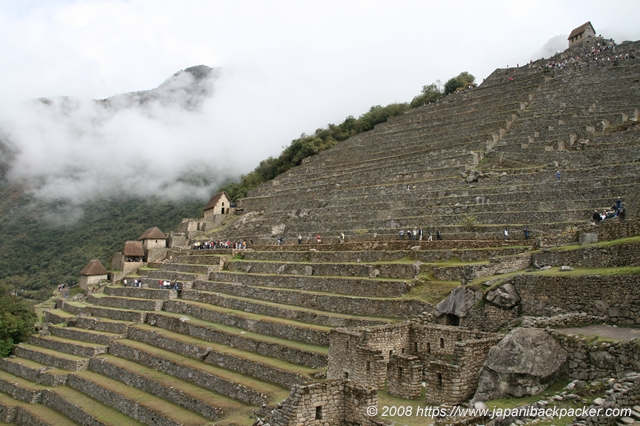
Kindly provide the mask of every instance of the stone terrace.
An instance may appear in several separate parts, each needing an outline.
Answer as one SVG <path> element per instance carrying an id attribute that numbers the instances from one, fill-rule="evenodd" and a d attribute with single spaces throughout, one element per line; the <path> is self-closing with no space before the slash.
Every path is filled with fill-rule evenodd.
<path id="1" fill-rule="evenodd" d="M 437 103 L 420 107 L 306 160 L 302 164 L 254 190 L 240 202 L 246 214 L 226 234 L 263 242 L 282 234 L 286 241 L 293 241 L 299 233 L 314 240 L 316 234 L 335 239 L 342 231 L 349 238 L 383 239 L 396 238 L 398 230 L 417 226 L 432 230 L 439 229 L 446 239 L 477 238 L 465 234 L 464 219 L 472 216 L 483 238 L 499 238 L 503 227 L 521 229 L 525 226 L 540 232 L 565 229 L 585 222 L 594 210 L 608 208 L 618 195 L 626 199 L 629 212 L 637 211 L 637 192 L 639 128 L 636 124 L 640 113 L 640 66 L 631 60 L 614 66 L 613 62 L 597 66 L 584 66 L 543 72 L 529 67 L 499 70 L 477 89 L 449 96 Z M 513 82 L 500 78 L 502 74 L 514 76 Z M 562 178 L 557 182 L 555 171 L 560 169 Z"/>

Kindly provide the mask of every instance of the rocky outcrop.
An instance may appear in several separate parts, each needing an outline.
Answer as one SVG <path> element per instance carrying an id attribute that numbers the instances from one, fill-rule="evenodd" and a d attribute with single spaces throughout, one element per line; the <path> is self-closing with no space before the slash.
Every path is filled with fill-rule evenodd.
<path id="1" fill-rule="evenodd" d="M 434 309 L 434 316 L 437 317 L 445 315 L 454 315 L 458 317 L 464 317 L 475 305 L 482 297 L 482 292 L 477 290 L 461 286 L 451 291 L 450 295 L 444 300 L 439 303 Z"/>
<path id="2" fill-rule="evenodd" d="M 509 309 L 515 306 L 519 303 L 521 299 L 519 295 L 514 286 L 510 283 L 507 283 L 495 289 L 488 292 L 485 296 L 485 300 L 490 303 L 500 308 L 505 309 Z"/>
<path id="3" fill-rule="evenodd" d="M 483 401 L 506 397 L 522 397 L 539 393 L 556 380 L 566 367 L 567 353 L 556 341 L 553 337 L 543 330 L 518 328 L 512 331 L 496 346 L 491 349 L 482 369 L 479 384 L 473 400 Z"/>

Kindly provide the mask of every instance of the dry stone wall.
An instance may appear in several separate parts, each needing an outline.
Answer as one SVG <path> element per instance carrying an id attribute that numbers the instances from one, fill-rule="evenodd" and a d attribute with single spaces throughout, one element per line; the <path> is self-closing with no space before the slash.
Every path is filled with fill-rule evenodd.
<path id="1" fill-rule="evenodd" d="M 383 388 L 386 384 L 388 393 L 406 398 L 418 398 L 421 393 L 422 382 L 426 382 L 426 401 L 431 404 L 452 403 L 459 403 L 471 397 L 477 384 L 478 374 L 490 348 L 502 339 L 501 335 L 468 330 L 457 327 L 434 325 L 423 325 L 411 322 L 366 328 L 332 330 L 327 375 L 329 379 L 346 378 L 364 386 Z"/>
<path id="2" fill-rule="evenodd" d="M 367 415 L 366 408 L 372 406 L 377 406 L 378 399 L 376 390 L 359 386 L 349 381 L 341 380 L 329 380 L 325 382 L 302 386 L 295 386 L 287 399 L 268 415 L 265 420 L 272 426 L 330 425 L 340 425 L 355 424 L 363 426 L 377 426 L 382 425 Z"/>

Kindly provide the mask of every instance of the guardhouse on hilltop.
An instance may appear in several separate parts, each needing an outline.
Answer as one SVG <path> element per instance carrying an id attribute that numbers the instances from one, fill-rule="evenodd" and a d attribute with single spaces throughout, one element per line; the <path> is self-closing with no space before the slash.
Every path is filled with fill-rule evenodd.
<path id="1" fill-rule="evenodd" d="M 216 215 L 230 214 L 231 208 L 231 203 L 230 199 L 227 194 L 223 191 L 214 195 L 209 202 L 204 208 L 204 217 L 205 221 L 210 222 L 214 222 Z"/>
<path id="2" fill-rule="evenodd" d="M 591 37 L 595 36 L 596 33 L 590 21 L 572 30 L 568 38 L 569 46 L 570 47 L 575 44 Z"/>
<path id="3" fill-rule="evenodd" d="M 93 259 L 80 271 L 80 275 L 79 284 L 82 289 L 87 290 L 90 285 L 94 285 L 107 280 L 108 276 L 108 272 L 106 269 L 98 259 Z"/>
<path id="4" fill-rule="evenodd" d="M 163 233 L 156 226 L 145 231 L 137 240 L 142 242 L 146 262 L 153 262 L 162 258 L 167 250 L 167 236 Z"/>

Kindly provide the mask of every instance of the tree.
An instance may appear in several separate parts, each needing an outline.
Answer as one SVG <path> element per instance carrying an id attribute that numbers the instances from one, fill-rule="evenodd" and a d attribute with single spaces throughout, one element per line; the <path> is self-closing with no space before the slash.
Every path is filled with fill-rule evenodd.
<path id="1" fill-rule="evenodd" d="M 423 105 L 428 103 L 435 102 L 439 99 L 445 95 L 436 84 L 432 83 L 433 84 L 423 86 L 422 90 L 420 95 L 414 97 L 410 104 L 411 108 L 415 108 Z"/>
<path id="2" fill-rule="evenodd" d="M 0 281 L 0 357 L 5 357 L 10 354 L 14 345 L 27 339 L 33 333 L 37 317 L 32 304 L 17 295 L 20 284 L 26 281 L 25 276 L 13 276 Z"/>
<path id="3" fill-rule="evenodd" d="M 475 85 L 475 77 L 466 71 L 461 73 L 457 76 L 452 78 L 445 83 L 445 88 L 444 92 L 446 96 L 447 95 L 455 92 L 460 88 L 464 88 Z"/>

